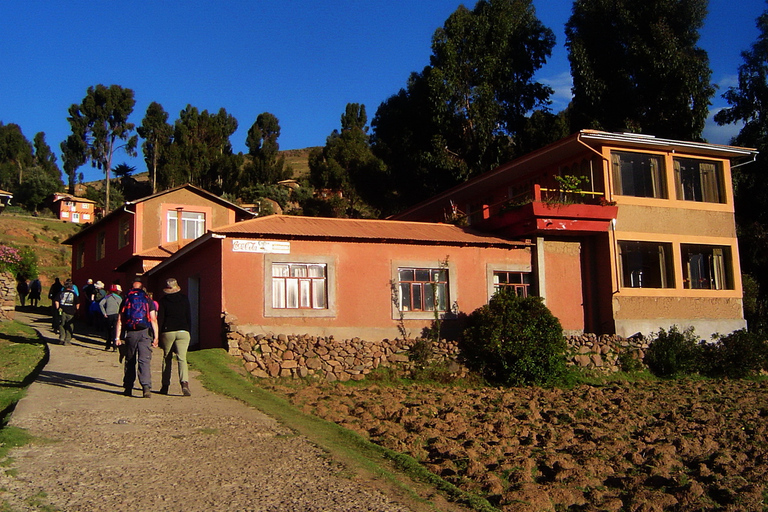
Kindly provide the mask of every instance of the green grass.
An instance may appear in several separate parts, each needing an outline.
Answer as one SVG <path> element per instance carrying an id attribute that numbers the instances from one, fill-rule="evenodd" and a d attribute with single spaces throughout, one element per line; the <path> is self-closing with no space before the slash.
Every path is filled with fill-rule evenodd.
<path id="1" fill-rule="evenodd" d="M 5 425 L 10 413 L 47 360 L 47 352 L 45 344 L 40 340 L 35 330 L 17 322 L 0 322 L 0 427 Z"/>
<path id="2" fill-rule="evenodd" d="M 212 391 L 238 399 L 274 418 L 290 429 L 307 438 L 317 446 L 329 453 L 349 470 L 363 472 L 389 484 L 423 505 L 430 505 L 408 488 L 418 482 L 436 488 L 447 500 L 463 504 L 477 511 L 497 511 L 488 501 L 465 492 L 430 472 L 411 457 L 373 444 L 359 435 L 335 424 L 301 412 L 286 400 L 258 386 L 254 379 L 235 370 L 239 366 L 221 349 L 210 349 L 190 353 L 189 358 L 191 365 L 202 372 L 201 379 L 206 388 Z"/>

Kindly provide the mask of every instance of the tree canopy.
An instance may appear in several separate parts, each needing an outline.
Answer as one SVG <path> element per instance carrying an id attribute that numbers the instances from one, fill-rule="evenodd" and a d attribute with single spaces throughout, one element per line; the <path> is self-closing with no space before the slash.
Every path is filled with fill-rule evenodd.
<path id="1" fill-rule="evenodd" d="M 110 184 L 112 161 L 117 151 L 121 149 L 130 156 L 136 156 L 137 137 L 133 132 L 135 125 L 127 121 L 135 106 L 134 92 L 130 89 L 117 85 L 105 86 L 101 84 L 88 88 L 86 96 L 80 104 L 73 104 L 69 109 L 69 120 L 72 130 L 72 137 L 82 139 L 78 142 L 73 140 L 71 146 L 69 139 L 63 150 L 72 154 L 65 159 L 65 167 L 70 167 L 70 157 L 73 162 L 85 159 L 90 160 L 93 166 L 105 172 L 105 197 L 104 204 L 107 212 L 110 208 Z M 83 151 L 80 155 L 73 153 Z"/>
<path id="2" fill-rule="evenodd" d="M 395 200 L 405 206 L 495 167 L 515 154 L 515 139 L 526 126 L 527 116 L 532 109 L 547 107 L 552 90 L 532 78 L 550 55 L 555 42 L 553 32 L 539 21 L 531 0 L 480 0 L 472 10 L 461 5 L 433 35 L 431 63 L 422 72 L 412 74 L 407 86 L 380 106 L 372 123 L 374 131 L 374 150 L 386 163 L 390 170 Z"/>
<path id="3" fill-rule="evenodd" d="M 147 109 L 146 114 L 137 130 L 138 135 L 144 139 L 142 146 L 145 161 L 149 174 L 153 193 L 157 191 L 157 176 L 161 158 L 168 149 L 171 143 L 173 132 L 173 127 L 167 122 L 169 115 L 158 102 L 152 102 Z"/>
<path id="4" fill-rule="evenodd" d="M 611 131 L 645 133 L 663 137 L 684 140 L 700 140 L 714 88 L 710 83 L 711 72 L 707 53 L 697 45 L 706 14 L 707 0 L 651 0 L 640 2 L 629 0 L 576 0 L 566 30 L 573 85 L 573 98 L 571 115 L 571 131 L 588 128 Z"/>

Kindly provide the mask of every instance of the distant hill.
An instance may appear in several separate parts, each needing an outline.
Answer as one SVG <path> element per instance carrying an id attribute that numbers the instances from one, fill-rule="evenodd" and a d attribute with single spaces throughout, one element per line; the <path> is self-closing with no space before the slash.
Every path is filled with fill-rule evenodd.
<path id="1" fill-rule="evenodd" d="M 285 156 L 287 165 L 290 165 L 293 170 L 293 179 L 299 179 L 309 174 L 308 156 L 311 151 L 316 148 L 311 147 L 309 148 L 280 151 L 281 155 Z"/>

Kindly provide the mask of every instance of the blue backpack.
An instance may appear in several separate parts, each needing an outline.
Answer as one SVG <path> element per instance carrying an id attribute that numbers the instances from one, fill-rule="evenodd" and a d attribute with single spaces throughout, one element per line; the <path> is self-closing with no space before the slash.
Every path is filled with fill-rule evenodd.
<path id="1" fill-rule="evenodd" d="M 150 299 L 143 290 L 135 289 L 129 292 L 124 301 L 121 311 L 121 320 L 125 328 L 132 331 L 145 329 L 150 326 Z"/>

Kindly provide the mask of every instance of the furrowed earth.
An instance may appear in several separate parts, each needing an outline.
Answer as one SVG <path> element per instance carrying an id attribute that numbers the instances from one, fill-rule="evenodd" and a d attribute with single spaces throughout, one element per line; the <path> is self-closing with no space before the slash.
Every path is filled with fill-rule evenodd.
<path id="1" fill-rule="evenodd" d="M 742 381 L 681 380 L 622 383 L 564 389 L 519 388 L 501 389 L 493 388 L 471 389 L 417 385 L 392 387 L 378 384 L 263 384 L 289 398 L 295 406 L 352 430 L 385 447 L 411 455 L 435 473 L 464 490 L 486 497 L 493 504 L 504 511 L 583 510 L 634 511 L 765 510 L 768 504 L 768 382 Z"/>

